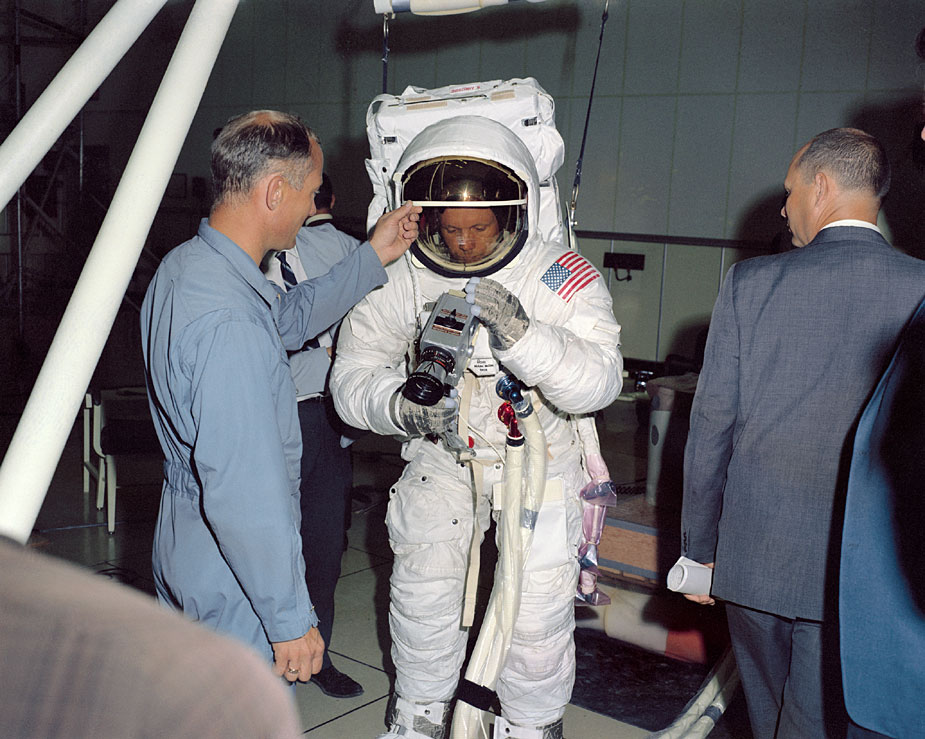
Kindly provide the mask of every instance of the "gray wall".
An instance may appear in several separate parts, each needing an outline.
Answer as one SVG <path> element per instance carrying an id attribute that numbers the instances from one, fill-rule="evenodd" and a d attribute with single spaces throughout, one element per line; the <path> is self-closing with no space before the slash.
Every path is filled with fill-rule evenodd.
<path id="1" fill-rule="evenodd" d="M 619 0 L 611 2 L 585 157 L 578 217 L 580 229 L 750 240 L 770 245 L 780 230 L 781 183 L 792 153 L 814 133 L 834 126 L 857 125 L 883 137 L 898 173 L 885 221 L 898 246 L 925 256 L 925 239 L 919 224 L 925 174 L 912 160 L 915 122 L 921 118 L 921 80 L 912 43 L 925 20 L 923 0 Z M 207 177 L 207 149 L 214 128 L 232 115 L 250 108 L 271 107 L 300 113 L 324 140 L 327 168 L 336 181 L 339 215 L 362 222 L 370 193 L 363 164 L 366 153 L 365 112 L 370 99 L 381 91 L 382 17 L 374 14 L 372 0 L 244 0 L 237 12 L 176 170 L 189 176 Z M 556 99 L 558 124 L 567 145 L 566 163 L 559 174 L 560 191 L 568 197 L 579 151 L 603 7 L 603 0 L 549 0 L 537 5 L 522 2 L 465 15 L 429 19 L 405 14 L 391 20 L 389 92 L 478 80 L 533 76 Z M 606 249 L 645 254 L 647 266 L 627 283 L 609 278 L 627 357 L 663 360 L 670 352 L 692 355 L 697 334 L 706 324 L 725 269 L 748 253 L 710 247 L 582 240 L 581 251 L 600 267 Z M 111 168 L 118 174 L 192 2 L 175 2 L 167 5 L 136 51 L 119 68 L 87 107 L 87 143 L 110 146 Z M 46 12 L 67 14 L 73 3 L 36 2 Z M 164 239 L 176 240 L 189 221 L 163 227 Z M 89 2 L 91 23 L 111 4 Z"/>

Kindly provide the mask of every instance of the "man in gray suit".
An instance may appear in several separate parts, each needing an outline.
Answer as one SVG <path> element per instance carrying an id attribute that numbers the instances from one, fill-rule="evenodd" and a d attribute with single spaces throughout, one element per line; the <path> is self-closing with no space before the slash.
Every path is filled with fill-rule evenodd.
<path id="1" fill-rule="evenodd" d="M 726 600 L 729 629 L 755 737 L 827 737 L 844 731 L 845 712 L 840 692 L 836 645 L 829 641 L 829 627 L 838 625 L 834 614 L 840 532 L 837 520 L 850 452 L 851 437 L 860 412 L 895 348 L 897 337 L 925 293 L 925 263 L 894 250 L 875 227 L 880 204 L 890 185 L 889 165 L 880 143 L 863 131 L 842 128 L 820 133 L 796 153 L 785 178 L 786 201 L 782 210 L 797 250 L 743 261 L 731 267 L 714 308 L 703 365 L 693 406 L 686 453 L 682 526 L 682 554 L 715 567 L 711 596 L 687 596 L 700 603 Z"/>

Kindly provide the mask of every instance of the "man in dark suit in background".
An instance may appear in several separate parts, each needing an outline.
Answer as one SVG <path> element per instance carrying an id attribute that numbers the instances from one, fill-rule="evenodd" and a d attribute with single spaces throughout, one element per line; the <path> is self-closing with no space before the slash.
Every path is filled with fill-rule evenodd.
<path id="1" fill-rule="evenodd" d="M 819 134 L 796 153 L 785 178 L 786 201 L 782 210 L 797 250 L 738 262 L 728 273 L 713 312 L 704 363 L 693 405 L 686 456 L 682 521 L 682 554 L 715 567 L 711 595 L 726 601 L 729 628 L 755 738 L 839 736 L 845 725 L 836 652 L 828 642 L 829 626 L 833 627 L 840 529 L 833 530 L 833 510 L 843 489 L 852 433 L 861 410 L 894 350 L 898 335 L 925 293 L 925 263 L 895 251 L 876 229 L 877 214 L 890 182 L 889 164 L 879 141 L 857 129 L 835 129 Z M 711 596 L 687 596 L 701 603 L 713 603 Z"/>
<path id="2" fill-rule="evenodd" d="M 353 439 L 342 435 L 350 429 L 338 419 L 328 389 L 328 377 L 333 357 L 333 343 L 340 321 L 336 321 L 299 351 L 290 353 L 289 361 L 298 401 L 298 415 L 303 445 L 300 467 L 300 495 L 302 551 L 306 566 L 306 581 L 319 622 L 318 628 L 325 643 L 330 647 L 335 613 L 335 591 L 341 570 L 341 561 L 345 548 L 353 472 L 349 446 Z M 275 258 L 266 260 L 266 275 L 286 291 L 300 282 L 321 276 L 360 246 L 361 242 L 334 226 L 331 211 L 335 198 L 330 177 L 323 172 L 320 186 L 314 196 L 315 212 L 300 229 L 293 250 L 275 252 Z M 332 664 L 329 649 L 325 649 L 321 669 L 311 679 L 327 696 L 350 699 L 362 694 L 363 687 Z"/>

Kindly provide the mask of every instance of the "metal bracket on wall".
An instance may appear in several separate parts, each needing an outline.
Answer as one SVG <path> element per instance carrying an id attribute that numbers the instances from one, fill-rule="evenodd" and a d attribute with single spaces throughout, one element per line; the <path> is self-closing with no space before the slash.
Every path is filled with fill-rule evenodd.
<path id="1" fill-rule="evenodd" d="M 631 270 L 643 270 L 645 263 L 645 255 L 639 254 L 609 252 L 604 254 L 603 264 L 604 268 L 613 268 L 615 272 L 615 277 L 617 281 L 629 281 L 632 279 Z M 620 277 L 618 271 L 622 269 L 626 270 L 626 277 Z"/>

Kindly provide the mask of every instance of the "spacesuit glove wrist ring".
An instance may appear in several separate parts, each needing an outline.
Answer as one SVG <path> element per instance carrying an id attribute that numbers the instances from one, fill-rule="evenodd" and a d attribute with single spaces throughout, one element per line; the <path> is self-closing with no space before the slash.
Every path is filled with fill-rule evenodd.
<path id="1" fill-rule="evenodd" d="M 388 404 L 390 421 L 403 432 L 407 433 L 401 422 L 399 412 L 399 404 L 402 398 L 401 392 L 402 388 L 401 386 L 392 394 Z"/>
<path id="2" fill-rule="evenodd" d="M 399 390 L 393 400 L 394 410 L 390 411 L 397 426 L 403 430 L 406 435 L 412 436 L 440 435 L 451 429 L 458 411 L 458 404 L 455 399 L 444 397 L 440 398 L 438 402 L 432 406 L 422 405 L 405 397 Z"/>

